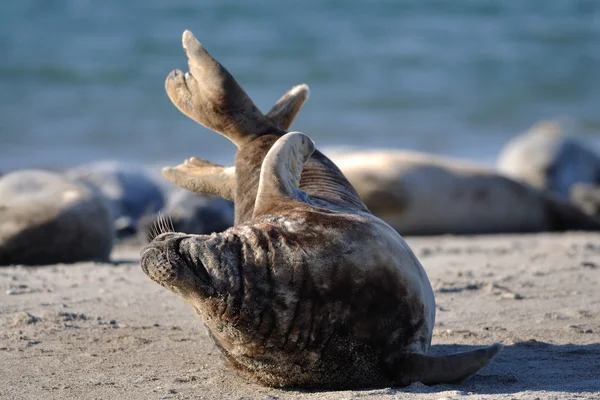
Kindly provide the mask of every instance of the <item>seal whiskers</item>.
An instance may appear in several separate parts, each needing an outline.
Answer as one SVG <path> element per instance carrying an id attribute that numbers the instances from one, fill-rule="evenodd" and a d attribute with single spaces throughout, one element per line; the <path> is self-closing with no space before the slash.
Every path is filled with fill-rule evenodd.
<path id="1" fill-rule="evenodd" d="M 171 219 L 169 216 L 165 215 L 161 212 L 159 212 L 156 219 L 153 223 L 148 237 L 149 241 L 153 240 L 158 236 L 164 233 L 175 232 L 175 230 Z"/>

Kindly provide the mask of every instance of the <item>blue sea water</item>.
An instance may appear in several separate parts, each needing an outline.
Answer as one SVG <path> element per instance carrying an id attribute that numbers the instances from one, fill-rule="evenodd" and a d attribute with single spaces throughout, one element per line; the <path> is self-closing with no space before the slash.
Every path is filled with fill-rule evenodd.
<path id="1" fill-rule="evenodd" d="M 461 0 L 304 1 L 156 0 L 22 0 L 0 2 L 0 171 L 28 167 L 65 167 L 97 159 L 129 160 L 154 165 L 171 164 L 193 155 L 220 162 L 232 162 L 235 147 L 225 139 L 185 118 L 170 102 L 164 91 L 164 79 L 171 69 L 187 67 L 181 44 L 182 30 L 191 29 L 213 55 L 225 65 L 265 113 L 276 99 L 292 86 L 304 82 L 311 86 L 311 96 L 292 127 L 310 135 L 321 146 L 346 146 L 414 149 L 466 158 L 492 164 L 502 144 L 540 119 L 559 118 L 567 123 L 570 132 L 597 146 L 600 141 L 600 2 L 596 0 Z"/>

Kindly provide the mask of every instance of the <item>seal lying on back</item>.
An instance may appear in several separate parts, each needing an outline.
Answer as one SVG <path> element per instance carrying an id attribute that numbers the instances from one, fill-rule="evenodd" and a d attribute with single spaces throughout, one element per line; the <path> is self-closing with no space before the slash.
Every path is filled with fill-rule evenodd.
<path id="1" fill-rule="evenodd" d="M 222 233 L 196 235 L 168 232 L 160 234 L 142 252 L 142 268 L 149 277 L 185 299 L 203 320 L 216 344 L 234 368 L 250 380 L 271 386 L 295 386 L 319 388 L 341 388 L 406 385 L 417 380 L 427 384 L 459 381 L 472 375 L 488 363 L 502 349 L 499 344 L 471 352 L 434 357 L 428 355 L 435 315 L 434 296 L 425 271 L 409 247 L 396 231 L 370 213 L 338 168 L 314 147 L 313 142 L 302 133 L 287 133 L 261 114 L 230 74 L 210 56 L 190 32 L 183 33 L 183 45 L 189 60 L 190 72 L 173 71 L 166 80 L 166 89 L 173 103 L 187 116 L 230 139 L 237 145 L 235 185 L 235 226 Z M 208 172 L 204 176 L 197 165 L 196 187 L 217 190 L 218 181 L 210 170 L 214 167 L 205 163 Z"/>

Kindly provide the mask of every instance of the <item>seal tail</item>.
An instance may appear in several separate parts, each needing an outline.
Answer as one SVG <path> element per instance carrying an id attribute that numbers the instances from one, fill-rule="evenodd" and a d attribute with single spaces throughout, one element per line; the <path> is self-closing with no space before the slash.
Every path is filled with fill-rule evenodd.
<path id="1" fill-rule="evenodd" d="M 491 361 L 503 348 L 503 344 L 497 343 L 481 349 L 449 355 L 433 356 L 415 353 L 409 355 L 406 360 L 406 368 L 404 372 L 408 374 L 408 378 L 406 375 L 402 376 L 402 384 L 409 384 L 413 382 L 421 382 L 427 385 L 447 383 L 454 383 L 462 381 L 472 376 L 481 369 L 491 362 Z"/>

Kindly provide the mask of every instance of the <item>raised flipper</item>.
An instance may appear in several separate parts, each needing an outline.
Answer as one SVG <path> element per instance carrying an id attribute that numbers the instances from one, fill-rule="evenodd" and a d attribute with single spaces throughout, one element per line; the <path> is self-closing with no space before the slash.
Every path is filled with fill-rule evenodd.
<path id="1" fill-rule="evenodd" d="M 502 344 L 497 343 L 481 349 L 449 355 L 433 356 L 421 354 L 410 354 L 405 360 L 404 367 L 398 382 L 399 385 L 405 386 L 413 382 L 421 382 L 428 385 L 459 382 L 468 378 L 487 365 L 503 348 Z"/>
<path id="2" fill-rule="evenodd" d="M 289 198 L 308 203 L 308 195 L 299 189 L 301 175 L 304 165 L 308 160 L 315 149 L 313 141 L 307 136 L 298 132 L 291 132 L 278 139 L 268 152 L 263 161 L 261 171 L 259 184 L 254 209 L 253 218 L 270 212 L 273 208 L 281 204 L 281 198 Z"/>
<path id="3" fill-rule="evenodd" d="M 191 191 L 204 194 L 213 194 L 233 201 L 235 192 L 235 166 L 225 167 L 196 157 L 192 157 L 176 167 L 167 167 L 162 170 L 163 176 L 174 184 Z M 309 96 L 309 90 L 308 85 L 302 84 L 293 87 L 276 102 L 267 115 L 268 119 L 281 129 L 287 130 L 295 118 L 297 114 Z"/>
<path id="4" fill-rule="evenodd" d="M 219 196 L 229 200 L 234 200 L 235 184 L 235 167 L 225 167 L 204 160 L 193 157 L 176 167 L 167 167 L 162 169 L 162 173 L 165 178 L 181 187 L 191 191 L 203 194 L 210 194 Z"/>
<path id="5" fill-rule="evenodd" d="M 272 145 L 286 132 L 262 114 L 226 69 L 212 57 L 208 53 L 189 31 L 185 31 L 182 39 L 189 61 L 190 72 L 184 74 L 180 71 L 174 71 L 168 76 L 165 84 L 168 95 L 175 105 L 186 115 L 203 125 L 225 136 L 237 145 L 235 169 L 235 225 L 249 220 L 253 214 L 260 176 L 259 171 L 263 160 Z M 355 190 L 335 165 L 319 151 L 315 151 L 306 164 L 301 179 L 301 189 L 319 201 L 333 203 L 351 210 L 364 212 L 368 211 Z M 286 108 L 282 107 L 281 112 L 276 109 L 272 115 L 281 126 L 294 118 L 284 118 Z M 287 109 L 296 112 L 300 109 L 301 101 Z"/>
<path id="6" fill-rule="evenodd" d="M 283 130 L 288 130 L 301 108 L 308 98 L 310 93 L 308 85 L 304 84 L 295 86 L 278 100 L 267 114 L 266 116 L 270 121 Z"/>
<path id="7" fill-rule="evenodd" d="M 187 116 L 204 126 L 223 135 L 232 141 L 238 148 L 260 136 L 272 133 L 283 133 L 259 111 L 252 101 L 227 70 L 207 52 L 190 31 L 183 32 L 182 41 L 183 47 L 188 57 L 189 72 L 184 74 L 179 70 L 172 71 L 166 79 L 165 86 L 168 96 L 178 109 Z"/>

